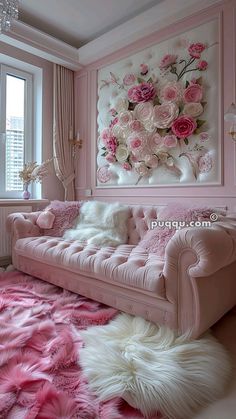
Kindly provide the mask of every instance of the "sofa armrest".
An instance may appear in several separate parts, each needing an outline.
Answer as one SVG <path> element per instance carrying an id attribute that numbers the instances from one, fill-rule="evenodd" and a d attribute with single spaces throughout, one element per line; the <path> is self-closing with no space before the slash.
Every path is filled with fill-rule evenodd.
<path id="1" fill-rule="evenodd" d="M 184 252 L 189 251 L 195 254 L 196 259 L 195 263 L 189 266 L 188 271 L 189 275 L 193 277 L 204 277 L 213 274 L 222 268 L 230 264 L 236 260 L 236 226 L 234 223 L 226 222 L 218 222 L 207 228 L 199 228 L 183 229 L 176 232 L 176 233 L 169 242 L 166 248 L 166 255 L 165 270 L 168 270 L 168 265 L 178 265 L 180 256 Z"/>
<path id="2" fill-rule="evenodd" d="M 10 214 L 7 218 L 7 229 L 11 234 L 15 241 L 16 239 L 27 237 L 34 236 L 39 236 L 43 234 L 43 231 L 37 226 L 36 221 L 41 211 L 36 211 L 38 212 L 24 213 L 14 213 Z"/>

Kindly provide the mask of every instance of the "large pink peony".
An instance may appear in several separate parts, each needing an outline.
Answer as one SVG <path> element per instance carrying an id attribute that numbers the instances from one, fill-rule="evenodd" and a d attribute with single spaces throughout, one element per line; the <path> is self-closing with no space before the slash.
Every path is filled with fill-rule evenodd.
<path id="1" fill-rule="evenodd" d="M 196 83 L 197 84 L 191 84 L 184 90 L 184 94 L 183 96 L 184 100 L 186 103 L 191 102 L 199 102 L 202 100 L 203 94 L 202 86 Z"/>
<path id="2" fill-rule="evenodd" d="M 131 102 L 135 103 L 146 102 L 152 100 L 156 95 L 156 89 L 155 87 L 152 83 L 144 82 L 140 84 L 132 87 L 128 90 L 128 97 L 130 101 Z"/>
<path id="3" fill-rule="evenodd" d="M 201 53 L 206 49 L 206 45 L 202 43 L 194 43 L 190 45 L 188 49 L 189 54 L 194 58 L 200 58 Z"/>
<path id="4" fill-rule="evenodd" d="M 160 92 L 160 96 L 161 102 L 178 102 L 181 100 L 182 96 L 182 87 L 180 83 L 176 82 L 170 82 L 163 86 L 163 87 Z"/>
<path id="5" fill-rule="evenodd" d="M 185 138 L 189 136 L 194 132 L 197 127 L 197 123 L 196 122 L 193 118 L 188 116 L 182 115 L 183 116 L 179 116 L 173 123 L 171 127 L 172 128 L 172 132 L 179 138 Z"/>
<path id="6" fill-rule="evenodd" d="M 177 105 L 174 103 L 168 102 L 170 103 L 164 103 L 161 105 L 156 105 L 154 108 L 153 122 L 156 127 L 162 129 L 170 127 L 174 119 L 176 119 L 179 113 L 179 109 Z"/>
<path id="7" fill-rule="evenodd" d="M 172 65 L 173 64 L 175 64 L 178 56 L 176 55 L 168 54 L 164 56 L 161 61 L 159 65 L 159 68 L 162 69 L 166 69 Z"/>

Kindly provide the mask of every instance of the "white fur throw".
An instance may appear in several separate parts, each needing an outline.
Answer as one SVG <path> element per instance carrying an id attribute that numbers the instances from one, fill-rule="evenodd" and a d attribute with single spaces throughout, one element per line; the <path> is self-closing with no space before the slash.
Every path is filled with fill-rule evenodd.
<path id="1" fill-rule="evenodd" d="M 129 208 L 118 203 L 110 203 L 95 201 L 87 201 L 81 207 L 80 214 L 77 220 L 77 223 L 73 229 L 69 229 L 64 233 L 63 237 L 67 239 L 74 239 L 82 241 L 87 241 L 88 244 L 94 244 L 100 246 L 111 246 L 115 247 L 121 244 L 127 243 L 127 222 L 129 215 Z"/>
<path id="2" fill-rule="evenodd" d="M 219 398 L 223 393 L 230 375 L 231 366 L 228 355 L 224 347 L 208 334 L 196 340 L 189 340 L 187 336 L 177 337 L 173 331 L 164 327 L 160 327 L 141 318 L 122 314 L 105 326 L 96 326 L 80 332 L 85 344 L 80 353 L 80 362 L 92 390 L 99 396 L 100 400 L 109 400 L 115 397 L 121 397 L 132 406 L 141 410 L 145 417 L 161 412 L 164 417 L 170 419 L 191 419 L 196 410 Z"/>

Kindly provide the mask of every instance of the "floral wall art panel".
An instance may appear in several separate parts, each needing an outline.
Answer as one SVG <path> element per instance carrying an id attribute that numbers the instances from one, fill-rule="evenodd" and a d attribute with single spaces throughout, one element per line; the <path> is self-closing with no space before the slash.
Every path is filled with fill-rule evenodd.
<path id="1" fill-rule="evenodd" d="M 103 68 L 98 71 L 98 121 L 97 158 L 97 186 L 139 186 L 200 185 L 219 184 L 221 180 L 220 163 L 219 103 L 220 98 L 219 85 L 219 39 L 218 20 L 215 19 L 183 34 L 160 43 Z"/>

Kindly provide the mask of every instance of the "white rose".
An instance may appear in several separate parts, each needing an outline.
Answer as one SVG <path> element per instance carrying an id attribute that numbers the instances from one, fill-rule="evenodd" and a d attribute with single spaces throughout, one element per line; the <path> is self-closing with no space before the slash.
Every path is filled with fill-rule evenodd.
<path id="1" fill-rule="evenodd" d="M 140 103 L 137 105 L 136 106 L 134 112 L 136 119 L 137 119 L 143 122 L 148 121 L 152 118 L 153 112 L 153 104 L 150 102 L 143 102 L 145 103 Z"/>
<path id="2" fill-rule="evenodd" d="M 190 102 L 190 103 L 185 104 L 183 111 L 183 113 L 187 115 L 192 117 L 196 117 L 200 116 L 203 112 L 203 106 L 199 103 Z"/>
<path id="3" fill-rule="evenodd" d="M 128 126 L 133 119 L 133 113 L 130 111 L 123 111 L 118 114 L 119 125 L 122 127 L 128 127 Z"/>
<path id="4" fill-rule="evenodd" d="M 149 169 L 148 168 L 145 164 L 146 163 L 140 162 L 138 162 L 134 164 L 135 169 L 137 173 L 141 176 L 144 176 L 148 174 L 149 173 Z"/>
<path id="5" fill-rule="evenodd" d="M 119 124 L 115 124 L 112 128 L 112 132 L 115 137 L 120 138 L 124 138 L 125 134 L 125 132 L 123 128 L 123 126 L 122 128 Z"/>
<path id="6" fill-rule="evenodd" d="M 124 163 L 127 159 L 129 155 L 129 152 L 126 146 L 124 145 L 119 145 L 116 150 L 115 156 L 119 163 Z"/>
<path id="7" fill-rule="evenodd" d="M 123 98 L 119 98 L 114 105 L 114 107 L 117 112 L 117 113 L 121 112 L 129 110 L 128 109 L 129 103 L 127 99 Z"/>

